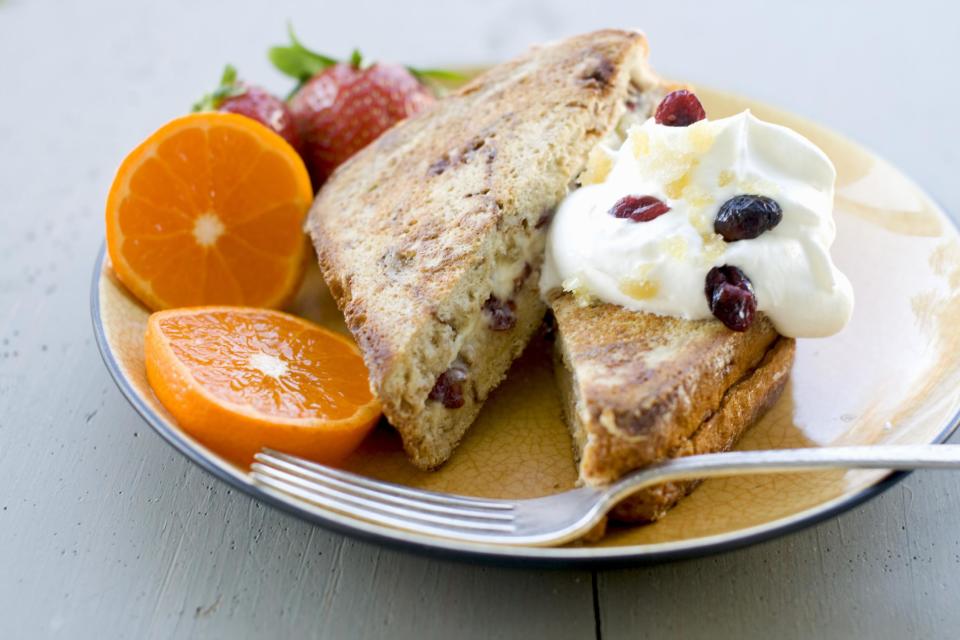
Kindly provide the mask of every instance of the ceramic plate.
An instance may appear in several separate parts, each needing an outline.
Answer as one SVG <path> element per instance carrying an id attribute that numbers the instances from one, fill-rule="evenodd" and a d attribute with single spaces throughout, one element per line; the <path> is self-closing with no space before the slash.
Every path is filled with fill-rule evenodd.
<path id="1" fill-rule="evenodd" d="M 830 156 L 838 170 L 836 205 L 837 238 L 833 251 L 838 265 L 852 280 L 857 298 L 852 322 L 839 334 L 823 340 L 799 340 L 791 381 L 778 404 L 746 436 L 740 446 L 745 449 L 824 446 L 846 444 L 941 442 L 956 428 L 960 397 L 960 237 L 954 224 L 921 189 L 886 162 L 840 136 L 794 116 L 737 96 L 701 89 L 697 91 L 714 119 L 750 108 L 763 119 L 790 126 L 810 138 Z M 829 472 L 709 480 L 657 524 L 615 529 L 599 544 L 542 549 L 458 543 L 404 532 L 316 507 L 254 485 L 244 473 L 181 432 L 150 390 L 144 373 L 143 338 L 148 312 L 117 282 L 101 253 L 92 287 L 92 311 L 98 342 L 108 368 L 130 403 L 160 435 L 202 468 L 251 495 L 321 525 L 359 536 L 434 554 L 543 565 L 621 564 L 703 554 L 775 536 L 835 514 L 879 493 L 903 475 L 873 471 Z M 503 385 L 490 397 L 478 420 L 452 459 L 436 473 L 419 472 L 405 460 L 398 438 L 383 424 L 345 465 L 356 472 L 416 487 L 493 498 L 535 497 L 572 488 L 577 476 L 546 349 L 534 344 L 514 366 Z M 309 273 L 292 312 L 344 332 L 343 322 L 316 269 Z"/>

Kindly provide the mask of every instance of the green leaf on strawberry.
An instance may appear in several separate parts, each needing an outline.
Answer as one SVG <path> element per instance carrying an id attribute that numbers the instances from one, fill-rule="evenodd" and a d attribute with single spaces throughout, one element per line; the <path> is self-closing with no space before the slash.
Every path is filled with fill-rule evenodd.
<path id="1" fill-rule="evenodd" d="M 288 33 L 291 43 L 287 46 L 276 46 L 269 48 L 268 57 L 275 67 L 283 73 L 297 80 L 301 84 L 318 73 L 336 64 L 337 60 L 328 56 L 315 52 L 305 47 L 296 36 L 292 26 L 288 24 Z"/>
<path id="2" fill-rule="evenodd" d="M 466 80 L 466 76 L 462 73 L 450 70 L 436 69 L 421 69 L 408 66 L 407 69 L 416 77 L 422 81 L 427 80 L 434 80 L 444 82 L 458 83 Z"/>
<path id="3" fill-rule="evenodd" d="M 292 25 L 288 23 L 289 46 L 272 46 L 268 51 L 268 58 L 278 70 L 296 80 L 297 84 L 288 97 L 292 97 L 309 79 L 342 61 L 309 49 L 303 45 L 294 32 Z M 437 69 L 418 69 L 407 65 L 406 69 L 423 84 L 428 85 L 436 91 L 444 88 L 436 85 L 456 85 L 467 79 L 463 74 L 453 71 Z M 359 50 L 354 48 L 347 63 L 359 70 L 364 62 Z"/>
<path id="4" fill-rule="evenodd" d="M 192 112 L 209 111 L 213 111 L 219 109 L 221 105 L 226 99 L 244 94 L 246 92 L 246 88 L 237 82 L 237 71 L 232 65 L 227 64 L 224 69 L 218 87 L 212 92 L 206 94 L 192 106 Z"/>

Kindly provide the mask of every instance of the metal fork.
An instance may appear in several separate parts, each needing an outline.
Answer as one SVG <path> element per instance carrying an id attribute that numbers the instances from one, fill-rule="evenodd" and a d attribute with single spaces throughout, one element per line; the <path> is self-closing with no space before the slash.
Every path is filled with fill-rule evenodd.
<path id="1" fill-rule="evenodd" d="M 669 481 L 752 474 L 789 473 L 833 468 L 856 469 L 960 469 L 960 446 L 940 445 L 881 445 L 732 452 L 691 456 L 667 460 L 633 472 L 605 487 L 584 487 L 541 498 L 509 500 L 477 498 L 426 491 L 376 480 L 267 449 L 257 455 L 251 471 L 254 481 L 264 486 L 319 506 L 370 521 L 409 531 L 463 541 L 502 545 L 555 546 L 574 540 L 590 531 L 617 502 L 642 489 Z"/>

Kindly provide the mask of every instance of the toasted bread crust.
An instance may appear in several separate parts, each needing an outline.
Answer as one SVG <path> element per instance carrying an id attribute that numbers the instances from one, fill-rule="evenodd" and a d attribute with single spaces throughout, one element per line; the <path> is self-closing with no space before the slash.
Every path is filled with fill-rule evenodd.
<path id="1" fill-rule="evenodd" d="M 752 425 L 777 401 L 787 383 L 795 352 L 795 341 L 778 335 L 766 318 L 761 316 L 750 330 L 742 334 L 729 331 L 716 321 L 691 321 L 632 312 L 616 306 L 603 304 L 581 306 L 567 293 L 552 300 L 559 336 L 554 350 L 555 368 L 583 484 L 598 485 L 609 483 L 630 471 L 666 458 L 730 450 Z M 656 521 L 698 485 L 697 481 L 668 483 L 642 491 L 622 502 L 610 513 L 612 519 L 634 522 Z"/>
<path id="2" fill-rule="evenodd" d="M 668 453 L 668 458 L 727 451 L 733 448 L 745 432 L 763 416 L 779 398 L 786 386 L 795 351 L 795 340 L 781 337 L 770 347 L 761 363 L 744 378 L 733 385 L 725 394 L 718 409 L 689 437 L 682 440 L 678 447 Z M 618 504 L 610 515 L 612 519 L 628 522 L 648 522 L 657 520 L 698 485 L 698 480 L 682 482 L 671 482 L 641 491 Z M 611 456 L 618 456 L 623 447 L 630 447 L 628 443 L 621 441 L 610 445 Z"/>
<path id="3" fill-rule="evenodd" d="M 634 312 L 612 304 L 581 305 L 571 294 L 561 293 L 551 301 L 558 329 L 558 347 L 563 365 L 572 372 L 572 393 L 577 405 L 571 420 L 583 429 L 574 435 L 578 440 L 580 476 L 584 483 L 597 485 L 611 482 L 630 471 L 666 457 L 699 429 L 706 419 L 716 411 L 728 389 L 758 365 L 779 336 L 770 321 L 762 314 L 747 332 L 732 332 L 715 320 L 694 321 Z"/>
<path id="4" fill-rule="evenodd" d="M 517 294 L 519 320 L 509 340 L 474 336 L 478 311 L 490 293 L 496 269 L 526 259 L 532 270 L 529 280 L 536 284 L 543 252 L 524 258 L 522 246 L 543 237 L 543 224 L 584 165 L 588 152 L 616 125 L 630 91 L 660 90 L 660 82 L 645 68 L 646 40 L 636 32 L 608 30 L 578 36 L 539 48 L 483 74 L 427 112 L 398 124 L 339 168 L 317 195 L 306 226 L 314 242 L 323 275 L 364 355 L 372 385 L 390 422 L 399 430 L 414 463 L 427 469 L 445 461 L 491 391 L 531 336 L 537 324 L 528 319 L 543 314 L 544 307 L 536 296 Z M 468 341 L 478 373 L 472 379 L 465 407 L 439 412 L 425 400 L 437 377 L 449 367 Z"/>

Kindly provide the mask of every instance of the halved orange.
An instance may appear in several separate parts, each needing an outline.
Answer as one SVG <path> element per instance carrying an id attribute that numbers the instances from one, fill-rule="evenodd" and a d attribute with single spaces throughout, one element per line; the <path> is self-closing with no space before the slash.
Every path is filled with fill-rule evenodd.
<path id="1" fill-rule="evenodd" d="M 330 464 L 340 461 L 356 447 L 375 424 L 380 414 L 380 404 L 369 389 L 368 373 L 357 348 L 349 338 L 283 312 L 242 307 L 210 306 L 156 312 L 149 317 L 145 346 L 147 376 L 152 389 L 183 430 L 225 458 L 245 466 L 263 446 Z"/>
<path id="2" fill-rule="evenodd" d="M 284 139 L 260 123 L 233 113 L 205 112 L 180 117 L 160 128 L 125 158 L 113 182 L 106 205 L 106 236 L 109 255 L 118 279 L 149 307 L 159 309 L 207 304 L 237 304 L 267 307 L 280 307 L 295 294 L 303 272 L 307 250 L 302 223 L 313 196 L 309 177 L 300 156 Z"/>

